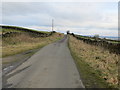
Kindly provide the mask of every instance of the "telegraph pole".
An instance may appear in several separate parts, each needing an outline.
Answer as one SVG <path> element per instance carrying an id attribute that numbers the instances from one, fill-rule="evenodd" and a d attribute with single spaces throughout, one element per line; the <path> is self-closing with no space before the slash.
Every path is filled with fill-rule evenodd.
<path id="1" fill-rule="evenodd" d="M 52 32 L 54 29 L 54 19 L 52 19 Z"/>

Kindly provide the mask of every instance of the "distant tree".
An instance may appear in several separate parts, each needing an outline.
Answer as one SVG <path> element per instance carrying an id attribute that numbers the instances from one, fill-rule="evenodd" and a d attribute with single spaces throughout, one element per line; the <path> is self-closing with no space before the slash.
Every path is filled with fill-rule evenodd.
<path id="1" fill-rule="evenodd" d="M 105 36 L 103 39 L 106 40 Z"/>
<path id="2" fill-rule="evenodd" d="M 75 36 L 74 33 L 71 33 L 71 35 Z"/>
<path id="3" fill-rule="evenodd" d="M 68 29 L 67 34 L 70 34 L 70 31 Z"/>
<path id="4" fill-rule="evenodd" d="M 52 31 L 52 33 L 56 33 L 56 31 Z"/>
<path id="5" fill-rule="evenodd" d="M 96 38 L 99 38 L 99 34 L 95 34 L 94 37 L 94 38 L 98 39 Z"/>

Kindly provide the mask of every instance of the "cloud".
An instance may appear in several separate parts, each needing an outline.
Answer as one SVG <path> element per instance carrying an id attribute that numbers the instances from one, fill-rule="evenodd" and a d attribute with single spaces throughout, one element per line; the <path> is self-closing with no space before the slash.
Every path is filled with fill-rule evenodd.
<path id="1" fill-rule="evenodd" d="M 45 1 L 41 0 L 2 0 L 2 2 L 118 2 L 120 0 L 113 0 L 115 1 L 111 0 L 88 0 L 90 1 L 86 0 L 43 0 Z"/>
<path id="2" fill-rule="evenodd" d="M 30 27 L 41 30 L 43 29 L 50 30 L 49 28 L 51 28 L 51 20 L 54 19 L 55 23 L 55 29 L 61 32 L 64 32 L 69 29 L 70 30 L 75 33 L 87 34 L 91 34 L 96 33 L 106 35 L 111 35 L 110 32 L 115 34 L 114 35 L 114 36 L 117 35 L 117 31 L 118 25 L 117 26 L 118 20 L 117 3 L 110 2 L 108 3 L 88 2 L 90 3 L 80 2 L 62 2 L 58 3 L 46 2 L 38 2 L 40 3 L 32 2 L 3 2 L 2 11 L 3 9 L 3 24 L 16 25 L 24 26 L 25 27 Z M 79 30 L 84 29 L 81 31 Z"/>

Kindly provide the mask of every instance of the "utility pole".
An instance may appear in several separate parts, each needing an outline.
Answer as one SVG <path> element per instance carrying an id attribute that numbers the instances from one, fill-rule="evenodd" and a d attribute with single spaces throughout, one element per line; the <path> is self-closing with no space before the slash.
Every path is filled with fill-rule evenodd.
<path id="1" fill-rule="evenodd" d="M 54 29 L 54 19 L 52 19 L 52 32 Z"/>

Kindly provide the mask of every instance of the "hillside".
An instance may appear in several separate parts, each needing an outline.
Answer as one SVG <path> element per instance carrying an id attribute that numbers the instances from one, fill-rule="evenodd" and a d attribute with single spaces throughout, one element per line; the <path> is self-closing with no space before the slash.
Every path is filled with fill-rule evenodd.
<path id="1" fill-rule="evenodd" d="M 33 30 L 25 28 L 13 26 L 0 26 L 1 27 L 2 27 L 0 31 L 2 32 L 2 57 L 4 57 L 20 53 L 25 51 L 34 49 L 42 47 L 46 45 L 62 38 L 63 38 L 63 34 L 55 32 L 46 32 Z"/>
<path id="2" fill-rule="evenodd" d="M 120 46 L 120 41 L 118 40 L 114 40 L 103 38 L 104 39 L 97 37 L 91 37 L 79 35 L 76 35 L 72 33 L 70 34 L 76 38 L 76 39 L 81 40 L 86 43 L 88 44 L 97 46 L 101 47 L 110 51 L 110 53 L 113 53 L 120 54 L 119 50 Z"/>
<path id="3" fill-rule="evenodd" d="M 52 32 L 39 31 L 31 29 L 23 28 L 24 27 L 10 26 L 0 26 L 0 31 L 3 37 L 7 36 L 8 35 L 22 33 L 26 33 L 26 32 L 33 36 L 37 37 L 41 36 L 40 37 L 44 36 L 42 37 L 47 36 L 48 36 L 52 34 Z"/>
<path id="4" fill-rule="evenodd" d="M 76 35 L 78 36 L 73 35 L 69 35 L 69 47 L 72 55 L 75 60 L 77 66 L 83 81 L 84 85 L 88 88 L 118 88 L 118 81 L 119 83 L 118 76 L 118 60 L 120 56 L 119 53 L 119 48 L 116 46 L 119 45 L 119 42 L 115 43 L 109 42 L 108 44 L 108 40 L 102 42 L 101 44 L 102 40 L 101 39 L 97 39 L 97 40 L 94 38 L 87 37 Z"/>

